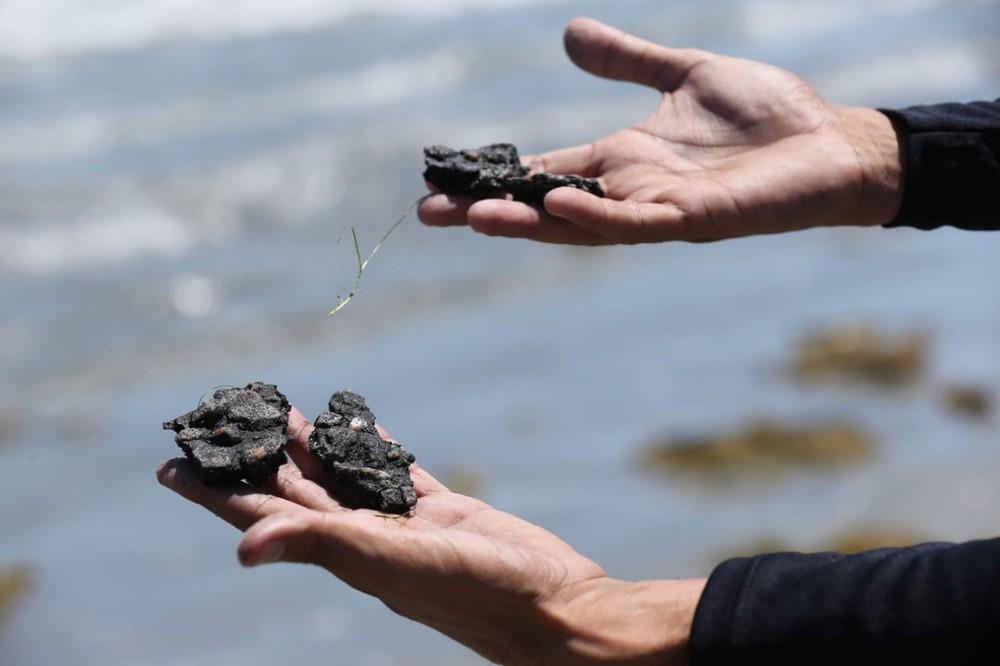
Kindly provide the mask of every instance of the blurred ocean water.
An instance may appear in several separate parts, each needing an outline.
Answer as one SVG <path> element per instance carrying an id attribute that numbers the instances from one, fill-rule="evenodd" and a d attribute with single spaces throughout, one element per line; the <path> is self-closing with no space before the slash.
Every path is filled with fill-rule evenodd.
<path id="1" fill-rule="evenodd" d="M 260 379 L 277 383 L 306 414 L 316 414 L 333 390 L 349 386 L 367 395 L 378 415 L 430 470 L 443 476 L 470 469 L 483 479 L 483 498 L 553 530 L 619 577 L 704 575 L 720 553 L 771 535 L 806 549 L 851 524 L 903 524 L 931 538 L 964 539 L 998 532 L 1000 438 L 995 425 L 956 422 L 940 404 L 940 388 L 951 381 L 975 382 L 1000 395 L 1000 240 L 989 234 L 836 229 L 702 246 L 576 249 L 478 237 L 462 229 L 431 230 L 409 220 L 379 253 L 352 304 L 334 319 L 326 315 L 354 277 L 353 248 L 337 239 L 353 224 L 367 247 L 422 193 L 420 148 L 430 143 L 472 146 L 505 139 L 533 152 L 585 141 L 642 118 L 656 102 L 652 92 L 575 72 L 561 51 L 561 28 L 572 15 L 589 14 L 654 40 L 764 60 L 797 72 L 837 102 L 881 106 L 1000 97 L 1000 4 L 991 1 L 895 0 L 880 2 L 585 2 L 496 0 L 244 2 L 0 0 L 0 475 L 0 565 L 22 563 L 34 570 L 38 589 L 0 635 L 2 664 L 469 664 L 477 658 L 315 571 L 285 565 L 247 573 L 235 563 L 236 532 L 159 488 L 152 476 L 158 462 L 178 452 L 158 423 L 190 408 L 210 387 Z M 763 414 L 792 419 L 845 418 L 865 425 L 879 440 L 876 461 L 854 472 L 794 476 L 769 485 L 714 489 L 649 476 L 635 465 L 644 444 L 661 434 L 724 430 Z M 920 386 L 900 393 L 799 388 L 781 373 L 792 343 L 814 327 L 859 320 L 893 331 L 926 328 L 932 336 L 930 375 Z"/>

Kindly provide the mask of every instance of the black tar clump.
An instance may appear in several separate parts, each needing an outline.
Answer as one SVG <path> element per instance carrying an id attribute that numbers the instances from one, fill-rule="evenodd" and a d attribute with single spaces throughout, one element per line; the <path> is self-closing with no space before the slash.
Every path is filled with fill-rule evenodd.
<path id="1" fill-rule="evenodd" d="M 507 143 L 496 143 L 476 149 L 455 150 L 442 146 L 430 146 L 424 148 L 425 169 L 424 178 L 442 192 L 449 194 L 466 194 L 484 197 L 510 193 L 515 200 L 540 205 L 549 191 L 561 187 L 573 187 L 603 197 L 605 192 L 597 180 L 574 175 L 560 175 L 545 173 L 530 174 L 529 169 L 521 164 L 516 147 Z"/>
<path id="2" fill-rule="evenodd" d="M 363 397 L 350 391 L 342 391 L 334 394 L 329 400 L 329 410 L 320 414 L 315 421 L 315 428 L 309 439 L 309 449 L 332 475 L 331 488 L 338 500 L 352 508 L 367 508 L 392 513 L 405 513 L 416 504 L 417 499 L 409 473 L 409 466 L 416 458 L 398 444 L 382 439 L 375 428 L 375 416 L 367 406 Z"/>
<path id="3" fill-rule="evenodd" d="M 215 391 L 212 398 L 203 401 L 196 409 L 163 424 L 163 429 L 176 431 L 175 440 L 187 457 L 198 466 L 204 482 L 214 484 L 234 483 L 244 478 L 254 484 L 260 484 L 273 475 L 285 460 L 286 430 L 290 405 L 285 396 L 273 385 L 255 382 L 243 388 L 226 388 Z"/>

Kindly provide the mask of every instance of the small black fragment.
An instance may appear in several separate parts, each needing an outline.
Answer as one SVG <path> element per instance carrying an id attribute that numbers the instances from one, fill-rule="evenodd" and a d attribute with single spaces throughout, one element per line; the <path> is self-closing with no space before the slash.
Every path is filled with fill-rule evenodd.
<path id="1" fill-rule="evenodd" d="M 211 398 L 201 402 L 196 409 L 163 424 L 163 429 L 176 431 L 175 440 L 187 457 L 198 466 L 203 481 L 210 484 L 234 483 L 244 478 L 257 486 L 274 474 L 285 461 L 286 430 L 290 405 L 285 396 L 273 385 L 255 382 L 243 388 L 227 388 L 216 390 Z"/>
<path id="2" fill-rule="evenodd" d="M 604 190 L 596 179 L 585 178 L 577 175 L 562 175 L 546 173 L 536 173 L 529 177 L 512 181 L 510 190 L 516 200 L 538 205 L 542 204 L 547 193 L 552 190 L 561 187 L 571 187 L 586 191 L 599 197 L 604 197 Z"/>
<path id="3" fill-rule="evenodd" d="M 382 439 L 375 427 L 375 416 L 367 406 L 363 397 L 350 391 L 334 393 L 329 402 L 329 410 L 320 414 L 315 421 L 315 428 L 309 439 L 309 449 L 331 474 L 331 491 L 343 504 L 352 508 L 368 508 L 390 513 L 404 514 L 416 504 L 417 500 L 408 466 L 416 459 L 399 444 Z"/>
<path id="4" fill-rule="evenodd" d="M 510 193 L 515 200 L 540 205 L 548 192 L 559 187 L 573 187 L 603 197 L 605 192 L 597 180 L 574 175 L 561 175 L 545 173 L 530 174 L 529 169 L 521 164 L 516 147 L 508 143 L 497 143 L 476 149 L 455 150 L 442 146 L 424 147 L 425 170 L 422 177 L 441 191 L 448 194 L 465 194 L 484 197 Z"/>

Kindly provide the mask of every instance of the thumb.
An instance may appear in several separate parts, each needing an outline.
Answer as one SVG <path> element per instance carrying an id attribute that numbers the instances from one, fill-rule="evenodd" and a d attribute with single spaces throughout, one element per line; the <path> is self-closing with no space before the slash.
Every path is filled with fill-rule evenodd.
<path id="1" fill-rule="evenodd" d="M 601 77 L 632 82 L 653 87 L 663 92 L 669 92 L 680 86 L 692 68 L 710 55 L 706 52 L 690 49 L 674 49 L 661 46 L 588 18 L 576 18 L 568 24 L 564 37 L 564 43 L 567 54 L 574 63 L 583 70 Z"/>
<path id="2" fill-rule="evenodd" d="M 356 555 L 357 545 L 367 540 L 364 529 L 351 518 L 351 512 L 326 513 L 309 510 L 274 514 L 255 523 L 245 534 L 238 548 L 238 556 L 242 565 L 249 567 L 278 562 L 289 562 L 315 564 L 329 569 L 336 564 L 342 565 L 349 551 Z"/>

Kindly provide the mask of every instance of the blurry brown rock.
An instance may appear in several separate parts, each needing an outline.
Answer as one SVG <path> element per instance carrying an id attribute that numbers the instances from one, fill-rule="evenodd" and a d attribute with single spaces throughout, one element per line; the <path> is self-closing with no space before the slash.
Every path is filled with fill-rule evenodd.
<path id="1" fill-rule="evenodd" d="M 483 491 L 484 483 L 482 475 L 472 468 L 456 466 L 450 469 L 445 475 L 445 485 L 453 492 L 462 495 L 474 497 L 481 497 Z"/>
<path id="2" fill-rule="evenodd" d="M 993 397 L 987 388 L 970 385 L 954 385 L 946 389 L 944 396 L 946 405 L 950 411 L 957 415 L 973 419 L 984 420 L 991 416 L 993 405 Z"/>
<path id="3" fill-rule="evenodd" d="M 863 525 L 838 533 L 818 550 L 845 553 L 854 553 L 889 547 L 905 547 L 928 541 L 928 539 L 905 527 L 889 525 Z"/>
<path id="4" fill-rule="evenodd" d="M 839 468 L 856 464 L 870 457 L 874 449 L 873 439 L 858 426 L 847 423 L 808 425 L 785 424 L 774 421 L 757 421 L 739 431 L 699 437 L 670 438 L 651 444 L 643 454 L 642 463 L 645 468 L 683 474 L 711 480 L 720 478 L 749 477 L 779 473 L 794 469 L 818 469 Z"/>
<path id="5" fill-rule="evenodd" d="M 736 557 L 751 557 L 764 554 L 799 551 L 814 552 L 833 552 L 849 554 L 890 547 L 905 547 L 929 541 L 926 537 L 904 526 L 884 524 L 880 525 L 862 524 L 837 533 L 832 537 L 817 544 L 794 544 L 776 536 L 764 536 L 748 544 L 735 547 L 712 558 L 708 565 L 714 565 L 721 561 Z"/>
<path id="6" fill-rule="evenodd" d="M 898 388 L 912 383 L 920 378 L 926 364 L 927 346 L 927 336 L 922 333 L 911 333 L 894 337 L 865 326 L 851 326 L 828 329 L 805 338 L 799 345 L 791 365 L 791 373 L 800 380 L 810 382 L 837 380 L 855 381 L 883 388 Z"/>
<path id="7" fill-rule="evenodd" d="M 2 443 L 14 436 L 18 429 L 18 425 L 16 420 L 12 414 L 0 412 L 0 443 Z"/>
<path id="8" fill-rule="evenodd" d="M 723 561 L 734 558 L 743 558 L 792 551 L 796 550 L 787 541 L 772 535 L 764 535 L 747 543 L 736 545 L 710 556 L 708 566 L 714 566 Z"/>
<path id="9" fill-rule="evenodd" d="M 6 622 L 14 608 L 26 598 L 34 588 L 34 579 L 29 569 L 22 566 L 0 567 L 0 627 Z"/>

